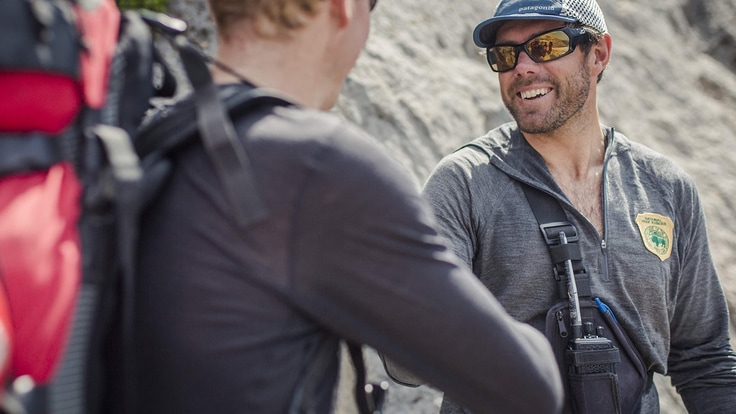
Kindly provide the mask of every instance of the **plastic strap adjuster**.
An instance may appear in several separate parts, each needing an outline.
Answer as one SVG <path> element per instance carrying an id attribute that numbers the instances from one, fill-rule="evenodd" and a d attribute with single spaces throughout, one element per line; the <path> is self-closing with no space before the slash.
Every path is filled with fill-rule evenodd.
<path id="1" fill-rule="evenodd" d="M 568 242 L 575 242 L 579 240 L 578 234 L 575 226 L 568 222 L 551 222 L 549 223 L 541 224 L 540 228 L 546 243 L 551 246 L 560 244 L 559 232 L 564 232 Z"/>

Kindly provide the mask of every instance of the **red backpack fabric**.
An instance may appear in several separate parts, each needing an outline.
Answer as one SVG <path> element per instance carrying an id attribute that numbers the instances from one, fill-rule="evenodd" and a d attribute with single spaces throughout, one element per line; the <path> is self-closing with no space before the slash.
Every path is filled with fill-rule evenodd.
<path id="1" fill-rule="evenodd" d="M 50 379 L 62 355 L 79 284 L 81 256 L 76 222 L 79 214 L 80 185 L 73 169 L 68 163 L 53 165 L 46 171 L 9 177 L 0 181 L 0 273 L 7 302 L 10 308 L 10 325 L 12 329 L 12 375 L 17 376 L 29 375 L 36 383 L 43 384 Z"/>
<path id="2" fill-rule="evenodd" d="M 3 402 L 12 397 L 14 380 L 30 378 L 38 390 L 56 383 L 62 386 L 88 387 L 94 380 L 96 351 L 90 348 L 102 346 L 91 334 L 101 335 L 99 325 L 109 319 L 109 315 L 99 315 L 100 294 L 86 295 L 94 300 L 85 299 L 85 282 L 96 289 L 106 277 L 111 279 L 113 267 L 98 266 L 100 261 L 109 260 L 102 245 L 115 238 L 114 231 L 96 236 L 105 242 L 97 244 L 86 236 L 101 216 L 112 214 L 113 208 L 98 200 L 109 201 L 104 182 L 109 162 L 95 128 L 104 123 L 117 136 L 129 140 L 155 92 L 151 74 L 154 48 L 150 33 L 140 17 L 121 13 L 114 0 L 4 0 L 0 17 L 0 282 L 0 381 L 9 385 L 0 397 L 0 412 L 12 412 Z M 70 397 L 61 390 L 61 396 L 43 397 L 43 412 L 94 412 L 97 396 L 80 394 Z M 75 365 L 85 372 L 83 377 L 70 380 L 57 378 L 63 367 Z M 55 409 L 55 400 L 73 400 L 73 409 Z M 80 303 L 94 310 L 88 315 L 79 312 Z M 91 210 L 100 212 L 100 216 L 85 220 Z M 113 74 L 113 64 L 119 57 L 118 72 Z M 70 355 L 80 361 L 67 363 Z"/>
<path id="3" fill-rule="evenodd" d="M 60 162 L 38 171 L 20 171 L 0 179 L 0 271 L 8 310 L 10 364 L 3 366 L 2 373 L 16 377 L 28 375 L 38 384 L 45 384 L 51 379 L 64 351 L 81 275 L 81 253 L 77 222 L 79 216 L 81 187 L 73 166 L 68 162 Z M 114 22 L 119 20 L 119 13 L 113 1 L 100 3 L 94 10 L 81 10 L 78 6 L 59 2 L 34 6 L 25 1 L 6 0 L 2 29 L 14 45 L 11 61 L 3 58 L 0 80 L 0 140 L 21 139 L 31 136 L 59 139 L 62 134 L 75 134 L 76 123 L 84 107 L 101 107 L 104 102 L 105 76 L 114 51 L 117 28 Z M 90 24 L 95 18 L 108 26 Z M 86 36 L 82 38 L 80 27 L 84 28 Z M 82 40 L 87 48 L 82 50 Z"/>

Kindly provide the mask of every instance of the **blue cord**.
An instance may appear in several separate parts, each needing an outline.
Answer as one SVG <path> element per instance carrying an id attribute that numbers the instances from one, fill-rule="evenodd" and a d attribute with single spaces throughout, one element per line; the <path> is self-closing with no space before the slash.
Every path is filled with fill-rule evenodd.
<path id="1" fill-rule="evenodd" d="M 593 298 L 597 305 L 600 312 L 604 314 L 608 312 L 611 316 L 615 324 L 619 324 L 615 316 L 610 307 L 601 301 L 600 298 L 596 297 L 594 298 Z"/>

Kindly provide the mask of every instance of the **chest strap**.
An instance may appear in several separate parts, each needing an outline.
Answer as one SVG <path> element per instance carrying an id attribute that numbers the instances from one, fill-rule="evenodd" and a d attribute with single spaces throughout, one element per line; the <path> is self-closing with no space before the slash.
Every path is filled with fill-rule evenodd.
<path id="1" fill-rule="evenodd" d="M 77 129 L 72 128 L 62 134 L 53 136 L 40 133 L 0 133 L 0 177 L 15 174 L 46 170 L 53 165 L 63 161 L 74 161 L 78 145 Z"/>
<path id="2" fill-rule="evenodd" d="M 582 255 L 578 244 L 579 236 L 577 230 L 573 224 L 569 222 L 559 202 L 552 196 L 522 182 L 522 187 L 532 210 L 537 220 L 544 239 L 548 247 L 553 266 L 553 273 L 558 286 L 558 294 L 561 299 L 568 299 L 568 286 L 565 266 L 565 262 L 569 260 L 571 264 L 577 287 L 579 297 L 592 297 L 589 276 L 582 262 Z M 566 240 L 564 244 L 560 237 L 560 233 L 564 233 Z"/>

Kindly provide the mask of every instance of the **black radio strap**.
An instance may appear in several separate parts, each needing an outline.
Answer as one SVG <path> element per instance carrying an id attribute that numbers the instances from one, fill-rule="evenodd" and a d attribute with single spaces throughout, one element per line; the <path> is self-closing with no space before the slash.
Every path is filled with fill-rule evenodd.
<path id="1" fill-rule="evenodd" d="M 581 252 L 578 243 L 579 237 L 576 227 L 569 222 L 559 201 L 549 194 L 522 182 L 522 187 L 532 210 L 537 220 L 544 239 L 549 249 L 550 256 L 554 266 L 554 276 L 558 284 L 559 298 L 568 298 L 564 264 L 567 259 L 572 261 L 579 297 L 590 297 L 591 293 L 588 275 L 583 265 Z M 560 244 L 560 232 L 564 232 L 567 238 L 567 244 Z"/>

